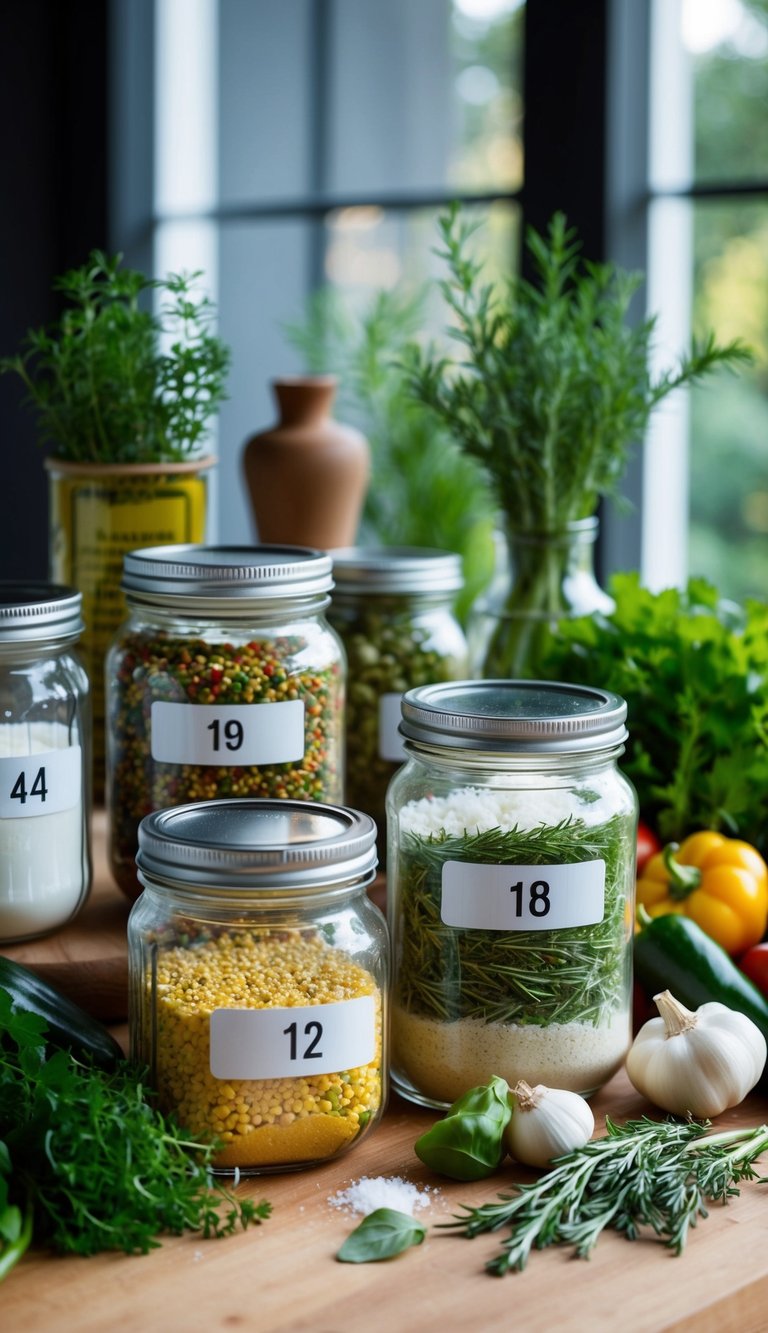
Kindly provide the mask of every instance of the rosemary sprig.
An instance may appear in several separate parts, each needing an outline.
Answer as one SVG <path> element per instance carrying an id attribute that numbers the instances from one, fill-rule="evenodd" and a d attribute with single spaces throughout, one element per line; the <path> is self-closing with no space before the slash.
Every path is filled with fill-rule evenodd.
<path id="1" fill-rule="evenodd" d="M 618 815 L 597 826 L 573 818 L 527 830 L 498 828 L 462 836 L 403 834 L 398 869 L 401 910 L 397 942 L 402 951 L 397 1000 L 408 1010 L 447 1022 L 470 1017 L 507 1024 L 600 1023 L 619 1003 L 624 991 L 626 966 L 624 906 L 630 886 L 626 881 L 626 867 L 632 863 L 627 851 L 633 836 L 632 820 Z M 442 868 L 447 860 L 506 865 L 540 865 L 573 863 L 598 859 L 605 860 L 605 913 L 601 923 L 566 930 L 513 932 L 457 929 L 441 921 Z"/>
<path id="2" fill-rule="evenodd" d="M 578 1257 L 588 1258 L 604 1229 L 613 1229 L 633 1241 L 645 1226 L 649 1228 L 678 1256 L 684 1248 L 690 1228 L 707 1215 L 707 1201 L 725 1202 L 739 1193 L 738 1182 L 761 1178 L 752 1164 L 768 1147 L 768 1124 L 706 1136 L 708 1122 L 653 1121 L 645 1117 L 620 1126 L 606 1117 L 606 1135 L 556 1160 L 553 1169 L 531 1184 L 515 1184 L 515 1193 L 499 1195 L 499 1202 L 472 1208 L 466 1206 L 453 1222 L 442 1224 L 470 1238 L 508 1226 L 511 1230 L 497 1255 L 485 1266 L 494 1276 L 524 1269 L 532 1249 L 543 1249 L 554 1244 L 572 1244 Z"/>

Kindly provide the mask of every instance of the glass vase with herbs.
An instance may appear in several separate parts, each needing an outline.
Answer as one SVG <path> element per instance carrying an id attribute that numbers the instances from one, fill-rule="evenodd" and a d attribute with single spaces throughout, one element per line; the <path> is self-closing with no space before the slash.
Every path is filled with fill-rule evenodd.
<path id="1" fill-rule="evenodd" d="M 655 407 L 678 387 L 698 381 L 717 365 L 733 366 L 750 359 L 747 349 L 738 341 L 720 347 L 709 333 L 671 368 L 654 377 L 648 365 L 656 319 L 631 320 L 630 305 L 641 279 L 614 266 L 584 261 L 577 236 L 562 214 L 555 214 L 544 236 L 529 228 L 526 243 L 533 279 L 516 274 L 502 287 L 483 282 L 483 265 L 472 254 L 473 226 L 463 220 L 455 205 L 438 222 L 449 276 L 440 283 L 453 337 L 461 347 L 458 359 L 411 343 L 403 362 L 413 395 L 446 427 L 465 453 L 483 465 L 499 507 L 511 575 L 498 603 L 489 599 L 478 608 L 472 636 L 478 672 L 489 677 L 536 676 L 543 644 L 562 618 L 610 610 L 610 600 L 595 581 L 592 556 L 597 527 L 595 512 L 599 498 L 617 493 L 632 444 L 641 438 Z"/>

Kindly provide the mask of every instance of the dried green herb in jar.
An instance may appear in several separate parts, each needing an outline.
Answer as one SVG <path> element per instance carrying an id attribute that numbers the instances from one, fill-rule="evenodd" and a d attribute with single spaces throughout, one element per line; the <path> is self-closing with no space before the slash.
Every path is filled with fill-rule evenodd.
<path id="1" fill-rule="evenodd" d="M 139 892 L 134 866 L 139 821 L 153 810 L 206 799 L 254 796 L 338 802 L 343 796 L 343 718 L 345 679 L 341 644 L 322 616 L 331 582 L 329 557 L 299 548 L 264 547 L 241 551 L 224 548 L 157 548 L 127 556 L 125 588 L 131 616 L 112 645 L 107 664 L 110 851 L 113 872 L 121 888 L 132 898 Z"/>
<path id="2" fill-rule="evenodd" d="M 452 610 L 453 599 L 463 584 L 459 556 L 441 551 L 411 547 L 360 548 L 332 552 L 336 586 L 329 617 L 345 644 L 349 669 L 346 733 L 346 798 L 349 804 L 370 814 L 377 822 L 382 857 L 386 843 L 385 797 L 389 781 L 405 757 L 398 731 L 401 693 L 417 685 L 462 678 L 468 671 L 468 644 Z"/>

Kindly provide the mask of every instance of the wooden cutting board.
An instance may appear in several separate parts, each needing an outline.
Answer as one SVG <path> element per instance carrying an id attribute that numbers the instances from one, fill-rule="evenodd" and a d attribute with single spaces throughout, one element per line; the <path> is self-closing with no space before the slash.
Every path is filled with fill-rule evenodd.
<path id="1" fill-rule="evenodd" d="M 106 850 L 106 814 L 98 810 L 93 819 L 94 882 L 91 896 L 79 915 L 72 923 L 44 938 L 14 945 L 0 946 L 0 953 L 27 967 L 58 988 L 71 999 L 96 1017 L 106 1021 L 119 1022 L 127 1018 L 127 953 L 126 926 L 131 905 L 111 880 L 107 869 Z"/>

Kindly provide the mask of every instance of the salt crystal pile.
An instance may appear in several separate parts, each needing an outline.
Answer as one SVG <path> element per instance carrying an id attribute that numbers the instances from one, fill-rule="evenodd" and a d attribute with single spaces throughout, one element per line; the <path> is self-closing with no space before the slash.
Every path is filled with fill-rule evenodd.
<path id="1" fill-rule="evenodd" d="M 418 1209 L 427 1208 L 430 1203 L 429 1191 L 420 1189 L 414 1184 L 399 1176 L 370 1178 L 364 1176 L 328 1199 L 328 1203 L 335 1208 L 366 1216 L 379 1208 L 389 1208 L 411 1215 Z"/>

